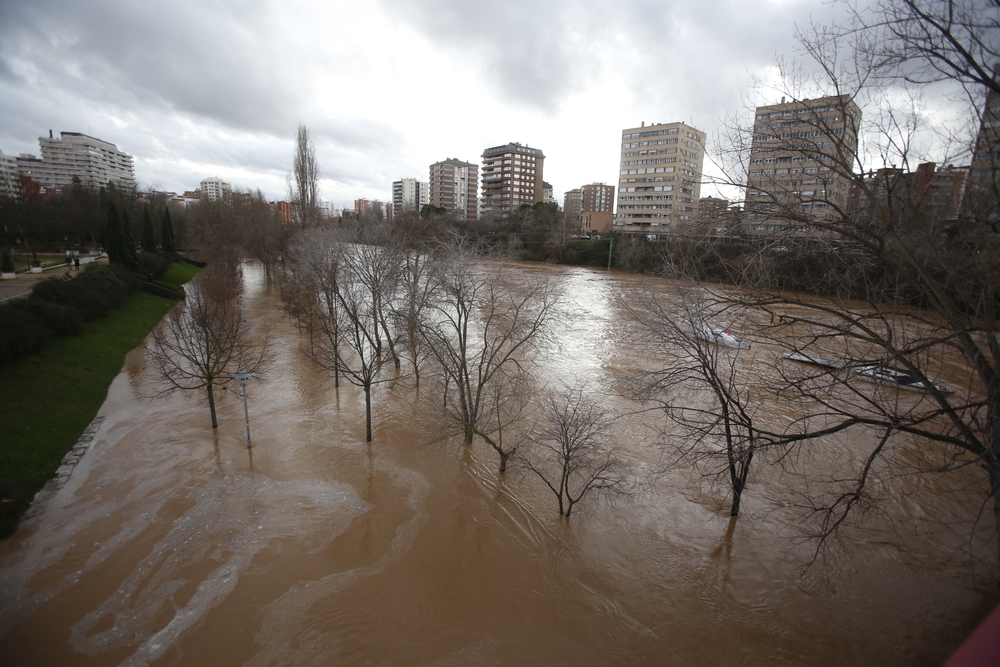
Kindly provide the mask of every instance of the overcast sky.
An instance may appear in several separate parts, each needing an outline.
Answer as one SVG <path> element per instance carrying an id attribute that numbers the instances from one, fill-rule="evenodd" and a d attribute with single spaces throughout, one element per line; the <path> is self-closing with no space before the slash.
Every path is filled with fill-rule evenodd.
<path id="1" fill-rule="evenodd" d="M 321 197 L 341 207 L 360 197 L 391 199 L 391 182 L 405 176 L 427 179 L 429 163 L 452 157 L 480 164 L 483 148 L 516 141 L 545 151 L 544 174 L 560 201 L 563 191 L 594 181 L 616 183 L 621 129 L 647 122 L 685 121 L 713 136 L 725 114 L 738 112 L 750 95 L 751 75 L 766 76 L 777 56 L 795 57 L 794 27 L 828 19 L 834 9 L 815 0 L 737 0 L 672 2 L 661 0 L 517 0 L 483 3 L 461 0 L 301 1 L 131 0 L 5 0 L 0 3 L 0 148 L 5 154 L 40 153 L 37 139 L 51 131 L 80 131 L 113 143 L 134 157 L 139 185 L 179 192 L 195 188 L 204 177 L 220 175 L 235 186 L 261 188 L 270 199 L 284 198 L 297 124 L 304 123 L 312 133 L 322 174 Z"/>

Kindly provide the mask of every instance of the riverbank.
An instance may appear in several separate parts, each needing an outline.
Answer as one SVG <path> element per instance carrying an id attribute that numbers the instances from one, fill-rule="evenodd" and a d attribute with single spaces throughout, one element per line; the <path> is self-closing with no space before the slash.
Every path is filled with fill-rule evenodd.
<path id="1" fill-rule="evenodd" d="M 140 292 L 135 294 L 122 306 L 101 319 L 85 324 L 82 335 L 58 339 L 39 354 L 0 366 L 0 430 L 0 538 L 10 535 L 34 496 L 53 476 L 67 453 L 94 418 L 105 399 L 111 382 L 121 369 L 126 354 L 136 347 L 174 305 L 175 301 Z M 162 277 L 162 282 L 177 288 L 189 281 L 198 270 L 195 266 L 177 263 Z"/>

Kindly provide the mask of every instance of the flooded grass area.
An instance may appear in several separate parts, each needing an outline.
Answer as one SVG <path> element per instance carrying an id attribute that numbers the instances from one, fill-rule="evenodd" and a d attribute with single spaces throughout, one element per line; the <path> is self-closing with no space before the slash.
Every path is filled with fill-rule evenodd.
<path id="1" fill-rule="evenodd" d="M 495 453 L 478 441 L 469 448 L 438 435 L 429 401 L 403 380 L 375 389 L 373 442 L 365 443 L 364 393 L 342 381 L 340 388 L 305 355 L 303 338 L 253 267 L 246 269 L 246 312 L 259 337 L 268 335 L 277 354 L 270 373 L 247 388 L 254 448 L 247 450 L 242 403 L 234 392 L 221 393 L 218 430 L 212 431 L 203 397 L 187 393 L 154 399 L 158 386 L 140 348 L 130 353 L 99 412 L 107 418 L 65 487 L 0 547 L 0 654 L 9 665 L 316 665 L 343 664 L 481 665 L 757 664 L 778 665 L 938 665 L 998 601 L 982 583 L 994 580 L 996 564 L 966 544 L 982 497 L 974 478 L 885 479 L 882 512 L 848 530 L 817 565 L 806 571 L 814 546 L 801 540 L 801 514 L 783 493 L 783 470 L 763 463 L 755 470 L 739 519 L 729 520 L 726 493 L 687 468 L 660 471 L 665 457 L 648 419 L 609 389 L 604 401 L 620 415 L 612 436 L 626 454 L 635 483 L 632 495 L 611 504 L 582 504 L 569 521 L 559 516 L 551 493 L 518 467 L 500 476 Z M 565 295 L 537 364 L 547 386 L 587 384 L 601 389 L 656 360 L 631 339 L 629 324 L 610 296 L 641 278 L 582 268 L 535 266 L 523 270 L 549 273 Z M 839 440 L 826 455 L 833 459 L 850 455 L 852 443 Z"/>

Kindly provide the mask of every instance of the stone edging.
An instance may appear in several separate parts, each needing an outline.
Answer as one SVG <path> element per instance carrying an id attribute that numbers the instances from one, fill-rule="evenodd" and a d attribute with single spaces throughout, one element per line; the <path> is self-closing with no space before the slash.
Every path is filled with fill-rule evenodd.
<path id="1" fill-rule="evenodd" d="M 90 447 L 95 435 L 107 417 L 102 415 L 97 417 L 86 427 L 73 447 L 64 457 L 60 466 L 55 474 L 35 496 L 30 506 L 23 516 L 23 519 L 28 519 L 41 514 L 44 510 L 47 500 L 65 485 L 78 462 Z"/>

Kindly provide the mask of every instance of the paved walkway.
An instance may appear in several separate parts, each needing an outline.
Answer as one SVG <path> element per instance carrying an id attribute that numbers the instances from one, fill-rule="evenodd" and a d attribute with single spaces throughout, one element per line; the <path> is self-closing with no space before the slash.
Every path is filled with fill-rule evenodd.
<path id="1" fill-rule="evenodd" d="M 65 264 L 43 269 L 43 273 L 18 273 L 13 280 L 0 280 L 0 303 L 10 299 L 26 295 L 31 291 L 36 283 L 54 277 L 60 277 L 67 271 Z M 102 257 L 94 261 L 107 264 L 107 257 Z M 75 276 L 77 272 L 71 267 L 70 272 Z"/>

